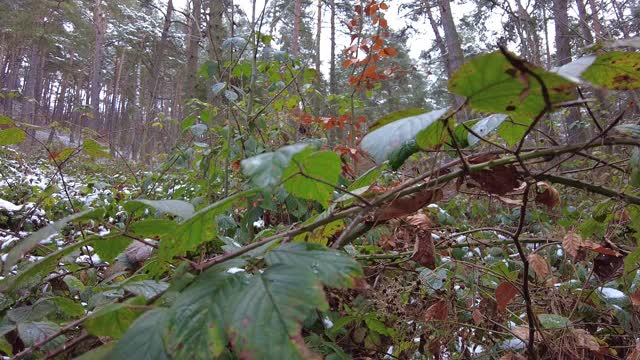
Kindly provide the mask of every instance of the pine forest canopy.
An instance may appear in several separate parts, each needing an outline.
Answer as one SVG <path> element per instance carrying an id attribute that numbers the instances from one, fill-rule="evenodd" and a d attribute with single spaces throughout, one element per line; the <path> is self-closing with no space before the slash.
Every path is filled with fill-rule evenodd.
<path id="1" fill-rule="evenodd" d="M 547 0 L 423 0 L 244 0 L 0 0 L 0 355 L 7 358 L 96 359 L 640 359 L 640 0 Z"/>

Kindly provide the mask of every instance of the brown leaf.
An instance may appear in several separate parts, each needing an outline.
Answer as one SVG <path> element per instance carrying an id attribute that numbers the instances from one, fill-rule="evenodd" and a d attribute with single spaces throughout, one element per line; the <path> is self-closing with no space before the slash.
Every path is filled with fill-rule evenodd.
<path id="1" fill-rule="evenodd" d="M 560 194 L 552 185 L 547 182 L 537 182 L 536 185 L 536 194 L 535 201 L 542 204 L 546 205 L 550 209 L 558 205 L 560 201 Z"/>
<path id="2" fill-rule="evenodd" d="M 592 351 L 597 351 L 601 348 L 595 337 L 590 334 L 590 333 L 583 329 L 573 329 L 572 334 L 575 340 L 575 342 L 578 347 L 586 348 Z"/>
<path id="3" fill-rule="evenodd" d="M 513 199 L 506 197 L 500 196 L 496 196 L 496 198 L 507 205 L 514 206 L 521 206 L 524 204 L 523 203 L 522 199 Z"/>
<path id="4" fill-rule="evenodd" d="M 578 256 L 578 252 L 583 242 L 582 238 L 576 233 L 570 230 L 565 236 L 562 241 L 562 245 L 564 249 L 571 258 L 576 259 Z"/>
<path id="5" fill-rule="evenodd" d="M 435 256 L 436 250 L 432 239 L 431 232 L 421 230 L 417 232 L 416 240 L 414 250 L 411 259 L 421 265 L 432 270 L 436 268 L 436 258 Z"/>
<path id="6" fill-rule="evenodd" d="M 541 279 L 545 279 L 549 275 L 550 271 L 549 267 L 547 263 L 543 257 L 535 253 L 533 253 L 528 256 L 528 260 L 530 264 L 537 276 Z"/>
<path id="7" fill-rule="evenodd" d="M 412 214 L 427 205 L 438 202 L 442 199 L 443 193 L 441 189 L 428 189 L 417 193 L 395 199 L 387 206 L 378 209 L 375 214 L 375 221 L 383 221 Z"/>
<path id="8" fill-rule="evenodd" d="M 386 250 L 392 250 L 396 248 L 397 246 L 396 237 L 393 235 L 386 234 L 382 234 L 379 239 L 378 242 L 378 246 Z"/>
<path id="9" fill-rule="evenodd" d="M 503 312 L 505 311 L 507 306 L 511 301 L 518 293 L 518 289 L 509 282 L 503 281 L 498 286 L 495 292 L 498 311 Z"/>
<path id="10" fill-rule="evenodd" d="M 606 244 L 604 245 L 597 244 L 588 240 L 583 242 L 581 246 L 590 250 L 597 252 L 601 254 L 608 255 L 616 257 L 622 257 L 622 254 L 606 246 Z"/>
<path id="11" fill-rule="evenodd" d="M 480 325 L 483 321 L 484 317 L 480 311 L 480 310 L 476 308 L 472 313 L 472 318 L 475 324 L 476 325 Z"/>
<path id="12" fill-rule="evenodd" d="M 448 315 L 448 304 L 445 300 L 440 300 L 432 305 L 426 310 L 425 315 L 425 320 L 427 321 L 432 320 L 436 320 L 443 321 L 447 319 Z"/>
<path id="13" fill-rule="evenodd" d="M 526 342 L 527 341 L 529 340 L 529 327 L 525 326 L 517 326 L 510 330 L 515 336 Z"/>
<path id="14" fill-rule="evenodd" d="M 416 214 L 408 216 L 406 219 L 409 224 L 419 227 L 425 230 L 429 230 L 435 226 L 436 222 L 433 220 L 427 215 L 421 212 Z"/>
<path id="15" fill-rule="evenodd" d="M 627 355 L 626 360 L 640 360 L 640 343 L 636 343 L 636 344 L 633 350 Z"/>
<path id="16" fill-rule="evenodd" d="M 525 358 L 523 355 L 516 353 L 508 353 L 504 355 L 498 360 L 526 360 L 526 356 Z"/>
<path id="17" fill-rule="evenodd" d="M 622 276 L 623 271 L 624 259 L 622 256 L 615 256 L 603 254 L 600 254 L 594 258 L 593 263 L 593 270 L 596 275 L 600 280 L 604 281 L 608 281 L 616 278 Z"/>
<path id="18" fill-rule="evenodd" d="M 477 183 L 477 186 L 489 193 L 503 195 L 514 190 L 520 186 L 520 181 L 521 177 L 514 165 L 504 165 L 489 169 L 471 173 L 470 178 Z M 484 154 L 467 159 L 470 164 L 478 164 L 498 159 L 500 157 L 495 154 Z M 476 184 L 469 184 L 473 186 Z"/>
<path id="19" fill-rule="evenodd" d="M 632 305 L 636 306 L 640 306 L 640 289 L 635 292 L 635 293 L 630 295 L 630 297 Z"/>

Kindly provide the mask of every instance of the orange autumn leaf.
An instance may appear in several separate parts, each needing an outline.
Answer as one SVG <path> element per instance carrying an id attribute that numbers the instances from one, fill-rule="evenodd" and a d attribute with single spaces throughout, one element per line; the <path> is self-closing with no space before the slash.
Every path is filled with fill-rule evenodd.
<path id="1" fill-rule="evenodd" d="M 384 2 L 383 1 L 380 5 L 380 9 L 385 10 L 387 10 L 389 8 L 388 4 L 387 4 Z"/>
<path id="2" fill-rule="evenodd" d="M 385 28 L 389 27 L 388 26 L 388 23 L 386 19 L 382 18 L 379 21 L 379 23 L 380 27 Z"/>
<path id="3" fill-rule="evenodd" d="M 497 304 L 497 307 L 500 312 L 504 312 L 507 306 L 518 293 L 518 289 L 513 285 L 509 282 L 503 281 L 498 286 L 495 292 Z"/>
<path id="4" fill-rule="evenodd" d="M 383 49 L 382 53 L 387 56 L 390 57 L 394 57 L 398 55 L 398 51 L 391 47 L 387 47 Z"/>

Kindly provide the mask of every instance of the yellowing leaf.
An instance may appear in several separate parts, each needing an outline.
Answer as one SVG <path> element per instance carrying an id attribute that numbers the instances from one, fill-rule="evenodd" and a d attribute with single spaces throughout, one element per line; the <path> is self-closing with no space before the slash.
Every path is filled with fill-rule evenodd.
<path id="1" fill-rule="evenodd" d="M 574 259 L 578 256 L 578 252 L 583 242 L 583 241 L 580 235 L 570 230 L 565 236 L 562 241 L 562 245 L 564 249 L 570 257 Z"/>
<path id="2" fill-rule="evenodd" d="M 507 306 L 518 293 L 518 289 L 513 285 L 509 282 L 503 281 L 498 286 L 495 292 L 497 304 L 497 307 L 500 312 L 504 312 Z"/>

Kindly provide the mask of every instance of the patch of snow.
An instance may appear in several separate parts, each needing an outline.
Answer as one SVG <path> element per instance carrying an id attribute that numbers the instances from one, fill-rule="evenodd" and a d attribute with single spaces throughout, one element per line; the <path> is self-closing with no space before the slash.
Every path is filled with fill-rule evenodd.
<path id="1" fill-rule="evenodd" d="M 0 199 L 0 209 L 3 209 L 9 211 L 17 211 L 21 210 L 23 206 L 21 205 L 19 206 L 12 203 L 3 199 Z"/>
<path id="2" fill-rule="evenodd" d="M 623 292 L 613 288 L 608 287 L 604 287 L 599 290 L 599 291 L 602 295 L 604 297 L 608 299 L 622 299 L 626 298 L 626 294 L 623 293 Z"/>
<path id="3" fill-rule="evenodd" d="M 244 272 L 245 270 L 241 268 L 234 267 L 227 269 L 227 273 L 235 274 L 236 273 L 240 272 Z"/>
<path id="4" fill-rule="evenodd" d="M 334 325 L 332 321 L 327 317 L 326 316 L 323 318 L 323 322 L 324 324 L 327 329 L 331 329 Z"/>

